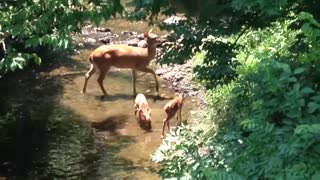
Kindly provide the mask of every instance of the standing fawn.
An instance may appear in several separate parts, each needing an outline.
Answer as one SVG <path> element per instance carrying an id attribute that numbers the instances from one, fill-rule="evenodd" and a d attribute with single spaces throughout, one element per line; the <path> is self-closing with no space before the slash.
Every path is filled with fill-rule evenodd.
<path id="1" fill-rule="evenodd" d="M 157 35 L 151 33 L 151 29 L 149 32 L 144 33 L 145 38 L 147 38 L 147 42 L 148 44 L 147 48 L 134 47 L 125 45 L 103 45 L 94 50 L 89 56 L 89 60 L 91 64 L 90 70 L 85 74 L 85 79 L 83 88 L 82 93 L 85 93 L 88 81 L 93 74 L 97 70 L 101 71 L 97 80 L 97 81 L 103 93 L 103 96 L 108 95 L 103 85 L 103 81 L 107 72 L 108 72 L 111 66 L 119 68 L 123 68 L 132 69 L 133 81 L 133 92 L 136 96 L 136 80 L 137 76 L 136 71 L 139 71 L 147 73 L 151 73 L 154 77 L 156 85 L 156 90 L 159 95 L 159 84 L 155 72 L 150 68 L 148 66 L 151 60 L 155 58 L 156 52 L 156 47 L 160 42 L 160 41 Z"/>
<path id="2" fill-rule="evenodd" d="M 168 102 L 164 107 L 164 111 L 166 112 L 167 117 L 163 120 L 162 137 L 162 138 L 164 137 L 165 125 L 167 125 L 168 130 L 170 133 L 170 129 L 169 120 L 173 117 L 174 117 L 178 110 L 177 118 L 178 124 L 181 124 L 181 113 L 184 99 L 185 95 L 184 93 L 179 93 L 181 94 L 176 95 L 176 97 Z"/>
<path id="3" fill-rule="evenodd" d="M 142 94 L 138 94 L 136 97 L 134 107 L 135 111 L 135 115 L 137 118 L 137 114 L 138 112 L 138 117 L 137 119 L 139 124 L 141 128 L 147 131 L 151 131 L 152 128 L 151 123 L 151 111 L 147 102 L 146 97 Z"/>

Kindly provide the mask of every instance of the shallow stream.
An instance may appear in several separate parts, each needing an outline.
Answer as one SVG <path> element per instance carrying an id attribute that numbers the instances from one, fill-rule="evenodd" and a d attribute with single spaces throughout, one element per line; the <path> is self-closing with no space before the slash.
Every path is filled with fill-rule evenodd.
<path id="1" fill-rule="evenodd" d="M 165 113 L 163 107 L 176 93 L 172 90 L 167 88 L 166 82 L 158 77 L 160 84 L 160 93 L 162 98 L 157 97 L 155 91 L 155 84 L 152 75 L 140 73 L 138 73 L 137 86 L 137 92 L 145 94 L 152 112 L 152 132 L 145 132 L 138 125 L 134 116 L 134 98 L 133 96 L 131 70 L 111 68 L 104 81 L 104 85 L 107 91 L 110 95 L 102 100 L 100 99 L 101 91 L 96 81 L 97 76 L 95 74 L 89 81 L 86 94 L 80 94 L 82 87 L 86 70 L 89 69 L 89 63 L 86 59 L 92 49 L 81 51 L 80 55 L 72 56 L 73 61 L 77 62 L 75 66 L 64 67 L 62 66 L 49 72 L 50 76 L 59 76 L 62 83 L 62 90 L 60 95 L 56 96 L 55 104 L 48 122 L 49 131 L 48 136 L 48 148 L 47 156 L 43 160 L 47 165 L 44 169 L 44 174 L 59 178 L 84 179 L 143 179 L 147 180 L 160 179 L 156 172 L 159 166 L 150 160 L 150 154 L 154 152 L 161 142 L 161 134 L 162 122 L 165 117 Z M 182 119 L 186 121 L 189 117 L 194 104 L 191 98 L 187 97 L 182 112 Z M 173 128 L 176 124 L 175 118 L 170 121 Z M 77 67 L 82 65 L 82 69 Z"/>

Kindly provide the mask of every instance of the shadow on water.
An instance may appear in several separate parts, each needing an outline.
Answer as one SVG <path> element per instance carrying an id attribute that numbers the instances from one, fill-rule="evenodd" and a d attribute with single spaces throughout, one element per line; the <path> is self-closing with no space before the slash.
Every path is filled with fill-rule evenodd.
<path id="1" fill-rule="evenodd" d="M 0 110 L 0 178 L 11 179 L 78 179 L 92 172 L 94 162 L 100 157 L 97 155 L 98 149 L 95 144 L 94 137 L 90 123 L 83 121 L 81 117 L 71 109 L 60 104 L 59 99 L 63 91 L 63 83 L 71 83 L 74 76 L 78 76 L 78 72 L 71 75 L 62 75 L 66 70 L 76 66 L 80 69 L 84 68 L 83 64 L 72 61 L 74 60 L 64 57 L 62 62 L 52 57 L 52 62 L 44 61 L 44 66 L 28 68 L 22 71 L 8 74 L 0 79 L 0 92 L 3 96 L 1 97 Z"/>
<path id="2" fill-rule="evenodd" d="M 133 94 L 129 95 L 131 94 L 116 93 L 118 94 L 113 94 L 111 95 L 109 94 L 105 96 L 102 95 L 98 96 L 94 96 L 96 100 L 103 101 L 108 101 L 108 102 L 112 101 L 116 101 L 120 99 L 125 100 L 131 100 L 135 97 L 134 96 Z"/>
<path id="3" fill-rule="evenodd" d="M 26 68 L 24 71 L 18 71 L 14 73 L 8 73 L 0 79 L 0 92 L 2 95 L 0 103 L 1 108 L 0 119 L 0 147 L 1 151 L 0 156 L 0 175 L 9 179 L 25 179 L 35 166 L 35 159 L 44 156 L 47 148 L 47 117 L 52 111 L 52 107 L 55 102 L 53 97 L 62 91 L 62 87 L 57 79 L 49 79 L 43 80 L 40 73 L 46 70 L 35 66 Z M 54 87 L 54 92 L 49 90 Z M 31 69 L 36 67 L 36 70 Z"/>
<path id="4" fill-rule="evenodd" d="M 117 115 L 119 116 L 113 115 L 115 116 L 111 116 L 99 122 L 92 122 L 91 125 L 94 128 L 99 131 L 108 131 L 112 133 L 116 133 L 117 129 L 123 128 L 127 120 L 128 116 L 124 115 Z"/>

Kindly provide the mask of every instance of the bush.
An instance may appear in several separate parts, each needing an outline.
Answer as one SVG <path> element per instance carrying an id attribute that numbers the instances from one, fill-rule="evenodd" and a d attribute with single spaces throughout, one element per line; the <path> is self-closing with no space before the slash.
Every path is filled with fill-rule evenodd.
<path id="1" fill-rule="evenodd" d="M 165 178 L 190 179 L 318 179 L 320 175 L 320 149 L 319 145 L 320 139 L 320 111 L 319 70 L 318 51 L 320 40 L 318 23 L 311 14 L 302 12 L 299 16 L 291 15 L 283 21 L 278 21 L 268 28 L 260 29 L 248 29 L 238 40 L 239 48 L 236 52 L 236 58 L 241 63 L 235 70 L 237 77 L 228 83 L 207 91 L 208 108 L 204 114 L 200 130 L 192 130 L 184 127 L 179 129 L 169 139 L 175 139 L 172 144 L 168 138 L 155 155 L 162 156 L 163 164 L 160 174 Z M 196 55 L 197 64 L 201 64 L 201 60 L 207 52 Z M 203 148 L 207 149 L 206 157 L 198 154 Z M 169 143 L 171 148 L 161 149 Z M 209 83 L 200 79 L 202 83 Z"/>
<path id="2" fill-rule="evenodd" d="M 31 60 L 40 65 L 41 60 L 37 54 L 42 50 L 38 47 L 44 47 L 52 49 L 57 48 L 72 48 L 73 46 L 72 33 L 80 32 L 83 23 L 89 21 L 94 22 L 98 25 L 102 20 L 106 20 L 117 13 L 120 13 L 124 10 L 119 0 L 108 0 L 108 4 L 103 0 L 84 0 L 52 0 L 48 1 L 42 0 L 21 0 L 17 1 L 13 0 L 11 1 L 0 1 L 0 42 L 4 41 L 6 48 L 6 56 L 0 58 L 0 75 L 12 70 L 21 69 Z"/>

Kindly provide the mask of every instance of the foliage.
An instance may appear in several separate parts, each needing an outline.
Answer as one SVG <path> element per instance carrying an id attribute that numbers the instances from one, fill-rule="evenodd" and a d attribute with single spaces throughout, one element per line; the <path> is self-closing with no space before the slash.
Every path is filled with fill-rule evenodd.
<path id="1" fill-rule="evenodd" d="M 22 69 L 31 59 L 38 65 L 41 61 L 39 54 L 42 50 L 40 47 L 44 47 L 52 49 L 57 48 L 73 48 L 72 33 L 79 32 L 84 22 L 91 21 L 98 25 L 103 19 L 107 20 L 113 15 L 123 12 L 123 8 L 119 0 L 52 0 L 48 1 L 42 0 L 24 0 L 14 1 L 1 1 L 0 6 L 0 41 L 4 41 L 6 48 L 6 56 L 0 58 L 2 58 L 0 62 L 0 74 L 16 70 L 17 68 Z"/>
<path id="2" fill-rule="evenodd" d="M 319 135 L 320 131 L 319 112 L 320 108 L 319 87 L 315 80 L 313 66 L 317 69 L 320 64 L 313 61 L 312 66 L 304 61 L 300 61 L 300 58 L 305 58 L 306 54 L 290 53 L 291 45 L 295 44 L 295 37 L 304 31 L 284 31 L 292 22 L 277 23 L 271 28 L 256 32 L 251 32 L 238 42 L 244 44 L 249 44 L 253 46 L 246 46 L 238 53 L 238 57 L 242 64 L 237 70 L 240 74 L 238 78 L 230 84 L 222 86 L 208 92 L 207 99 L 210 104 L 202 125 L 207 132 L 192 131 L 184 128 L 178 130 L 176 134 L 169 138 L 174 139 L 175 145 L 165 148 L 169 143 L 164 143 L 159 149 L 155 157 L 162 157 L 164 165 L 160 173 L 164 178 L 207 179 L 316 179 L 319 174 Z M 196 152 L 204 147 L 210 150 L 207 158 L 202 158 Z M 251 41 L 259 37 L 260 41 Z M 315 52 L 311 48 L 308 54 Z M 211 176 L 219 173 L 219 177 Z M 210 176 L 206 175 L 210 171 Z"/>
<path id="3" fill-rule="evenodd" d="M 223 170 L 223 161 L 219 161 L 223 156 L 224 147 L 222 145 L 218 146 L 217 145 L 213 146 L 210 144 L 212 139 L 207 139 L 203 138 L 203 131 L 200 130 L 192 131 L 189 126 L 182 126 L 175 131 L 170 134 L 168 134 L 164 141 L 156 152 L 152 155 L 152 159 L 157 162 L 162 162 L 163 164 L 162 170 L 160 170 L 160 175 L 163 177 L 173 179 L 218 179 L 239 179 L 240 177 L 235 174 L 229 173 L 225 173 L 219 169 Z"/>
<path id="4" fill-rule="evenodd" d="M 253 16 L 251 22 L 240 24 L 244 26 L 235 31 L 228 28 L 204 33 L 208 29 L 218 25 L 209 25 L 201 30 L 201 15 L 188 19 L 174 27 L 173 35 L 178 41 L 172 49 L 167 49 L 168 57 L 173 57 L 171 63 L 192 58 L 195 69 L 196 78 L 208 89 L 207 93 L 208 109 L 204 113 L 200 131 L 181 128 L 174 134 L 166 139 L 155 155 L 154 160 L 162 160 L 163 164 L 160 174 L 165 178 L 188 179 L 318 179 L 320 172 L 319 161 L 320 157 L 319 144 L 320 125 L 319 79 L 319 47 L 320 43 L 318 14 L 314 13 L 317 7 L 312 7 L 311 2 L 276 1 L 283 11 L 272 11 L 272 7 L 262 1 L 231 1 L 232 6 L 240 17 L 247 13 L 258 13 L 258 16 Z M 196 153 L 205 147 L 209 152 L 206 159 Z M 256 20 L 267 16 L 262 24 L 255 24 Z M 219 177 L 210 175 L 219 173 Z M 220 13 L 227 16 L 229 13 Z"/>
<path id="5" fill-rule="evenodd" d="M 235 69 L 240 64 L 235 53 L 239 48 L 238 40 L 247 30 L 253 30 L 270 26 L 272 22 L 285 19 L 292 13 L 297 14 L 303 11 L 307 11 L 316 14 L 320 9 L 314 2 L 276 0 L 271 3 L 266 1 L 261 0 L 245 1 L 241 0 L 223 1 L 202 0 L 194 1 L 170 1 L 166 0 L 162 1 L 134 0 L 133 3 L 137 7 L 132 16 L 138 18 L 147 18 L 154 19 L 158 13 L 166 15 L 171 15 L 181 10 L 185 13 L 186 19 L 176 24 L 161 24 L 160 27 L 171 33 L 169 38 L 177 41 L 173 44 L 168 44 L 164 47 L 162 59 L 160 63 L 168 64 L 173 63 L 181 63 L 192 58 L 197 52 L 204 51 L 208 54 L 202 64 L 195 67 L 194 71 L 198 74 L 202 81 L 207 81 L 206 85 L 208 89 L 230 82 L 236 78 L 238 74 Z M 208 36 L 211 40 L 207 41 Z"/>

